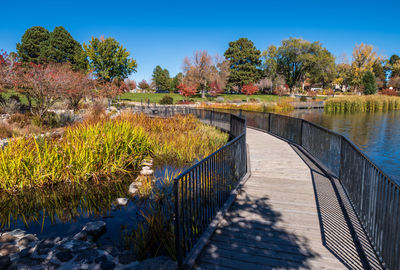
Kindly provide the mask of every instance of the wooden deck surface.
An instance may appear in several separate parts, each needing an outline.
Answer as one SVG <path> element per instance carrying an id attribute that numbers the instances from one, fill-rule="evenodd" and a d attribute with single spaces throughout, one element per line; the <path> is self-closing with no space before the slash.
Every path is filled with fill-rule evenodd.
<path id="1" fill-rule="evenodd" d="M 234 203 L 197 260 L 195 269 L 382 269 L 362 230 L 339 183 L 335 180 L 331 181 L 306 157 L 298 149 L 279 139 L 260 131 L 247 129 L 247 141 L 249 146 L 251 167 L 251 176 Z"/>

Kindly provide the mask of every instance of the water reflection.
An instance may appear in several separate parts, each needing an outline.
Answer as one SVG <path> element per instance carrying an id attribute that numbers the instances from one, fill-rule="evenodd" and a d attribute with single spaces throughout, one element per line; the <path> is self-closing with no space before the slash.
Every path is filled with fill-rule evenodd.
<path id="1" fill-rule="evenodd" d="M 24 190 L 14 193 L 0 192 L 0 232 L 12 230 L 17 228 L 36 235 L 41 239 L 51 237 L 66 237 L 78 233 L 87 222 L 103 219 L 107 224 L 107 231 L 99 240 L 99 244 L 108 244 L 123 248 L 123 238 L 134 229 L 143 218 L 143 213 L 145 213 L 149 202 L 129 194 L 129 186 L 136 177 L 136 174 L 131 176 L 113 180 L 96 183 L 90 182 L 80 184 L 64 183 L 45 188 Z M 155 167 L 155 185 L 159 191 L 165 186 L 164 178 L 174 176 L 186 167 L 164 165 Z M 128 204 L 122 207 L 116 203 L 117 198 L 129 198 Z M 166 193 L 171 192 L 164 187 Z M 171 194 L 163 194 L 168 197 Z"/>
<path id="2" fill-rule="evenodd" d="M 400 182 L 400 111 L 379 112 L 371 113 L 334 114 L 326 113 L 321 110 L 298 110 L 291 113 L 292 116 L 299 117 L 313 122 L 344 135 L 357 145 L 381 168 L 392 178 Z"/>

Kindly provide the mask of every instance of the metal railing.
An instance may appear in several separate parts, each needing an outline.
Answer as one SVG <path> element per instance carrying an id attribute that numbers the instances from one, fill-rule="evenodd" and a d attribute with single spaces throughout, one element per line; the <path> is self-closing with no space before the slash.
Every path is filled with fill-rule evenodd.
<path id="1" fill-rule="evenodd" d="M 135 109 L 147 114 L 165 117 L 180 114 L 193 114 L 203 122 L 217 127 L 229 133 L 231 140 L 226 144 L 215 152 L 187 169 L 174 179 L 174 192 L 175 214 L 174 220 L 175 232 L 175 243 L 178 265 L 182 265 L 186 257 L 196 244 L 210 224 L 218 212 L 224 205 L 241 180 L 247 172 L 246 126 L 246 120 L 240 117 L 232 114 L 188 107 L 179 107 L 165 106 L 161 107 L 149 106 L 142 106 Z"/>
<path id="2" fill-rule="evenodd" d="M 247 125 L 264 130 L 301 146 L 324 166 L 330 174 L 339 179 L 346 192 L 369 239 L 384 267 L 388 269 L 400 269 L 400 192 L 399 185 L 386 174 L 376 165 L 354 144 L 344 136 L 305 120 L 284 115 L 256 113 L 246 113 Z"/>

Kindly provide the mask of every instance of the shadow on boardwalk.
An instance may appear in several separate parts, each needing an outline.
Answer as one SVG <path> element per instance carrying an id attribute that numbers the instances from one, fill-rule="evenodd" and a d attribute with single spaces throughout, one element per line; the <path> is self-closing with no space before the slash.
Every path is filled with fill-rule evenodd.
<path id="1" fill-rule="evenodd" d="M 301 269 L 308 269 L 307 261 L 316 256 L 308 246 L 308 240 L 300 236 L 300 234 L 293 234 L 275 226 L 281 219 L 281 213 L 273 211 L 268 202 L 268 197 L 255 197 L 247 194 L 243 190 L 213 236 L 212 241 L 203 251 L 197 263 L 198 269 Z"/>
<path id="2" fill-rule="evenodd" d="M 347 197 L 343 188 L 338 180 L 334 178 L 330 179 L 306 156 L 297 148 L 292 146 L 294 150 L 303 160 L 310 169 L 314 188 L 316 202 L 320 224 L 321 236 L 323 245 L 339 260 L 349 269 L 383 269 L 363 229 Z"/>

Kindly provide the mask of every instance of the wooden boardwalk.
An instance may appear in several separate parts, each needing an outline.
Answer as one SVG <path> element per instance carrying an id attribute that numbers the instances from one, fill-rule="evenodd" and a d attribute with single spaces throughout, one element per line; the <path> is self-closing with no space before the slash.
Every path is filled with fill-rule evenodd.
<path id="1" fill-rule="evenodd" d="M 279 139 L 260 131 L 247 129 L 247 139 L 250 153 L 251 175 L 241 192 L 196 261 L 195 269 L 382 269 L 361 228 L 339 183 L 335 180 L 331 181 L 298 149 Z"/>

